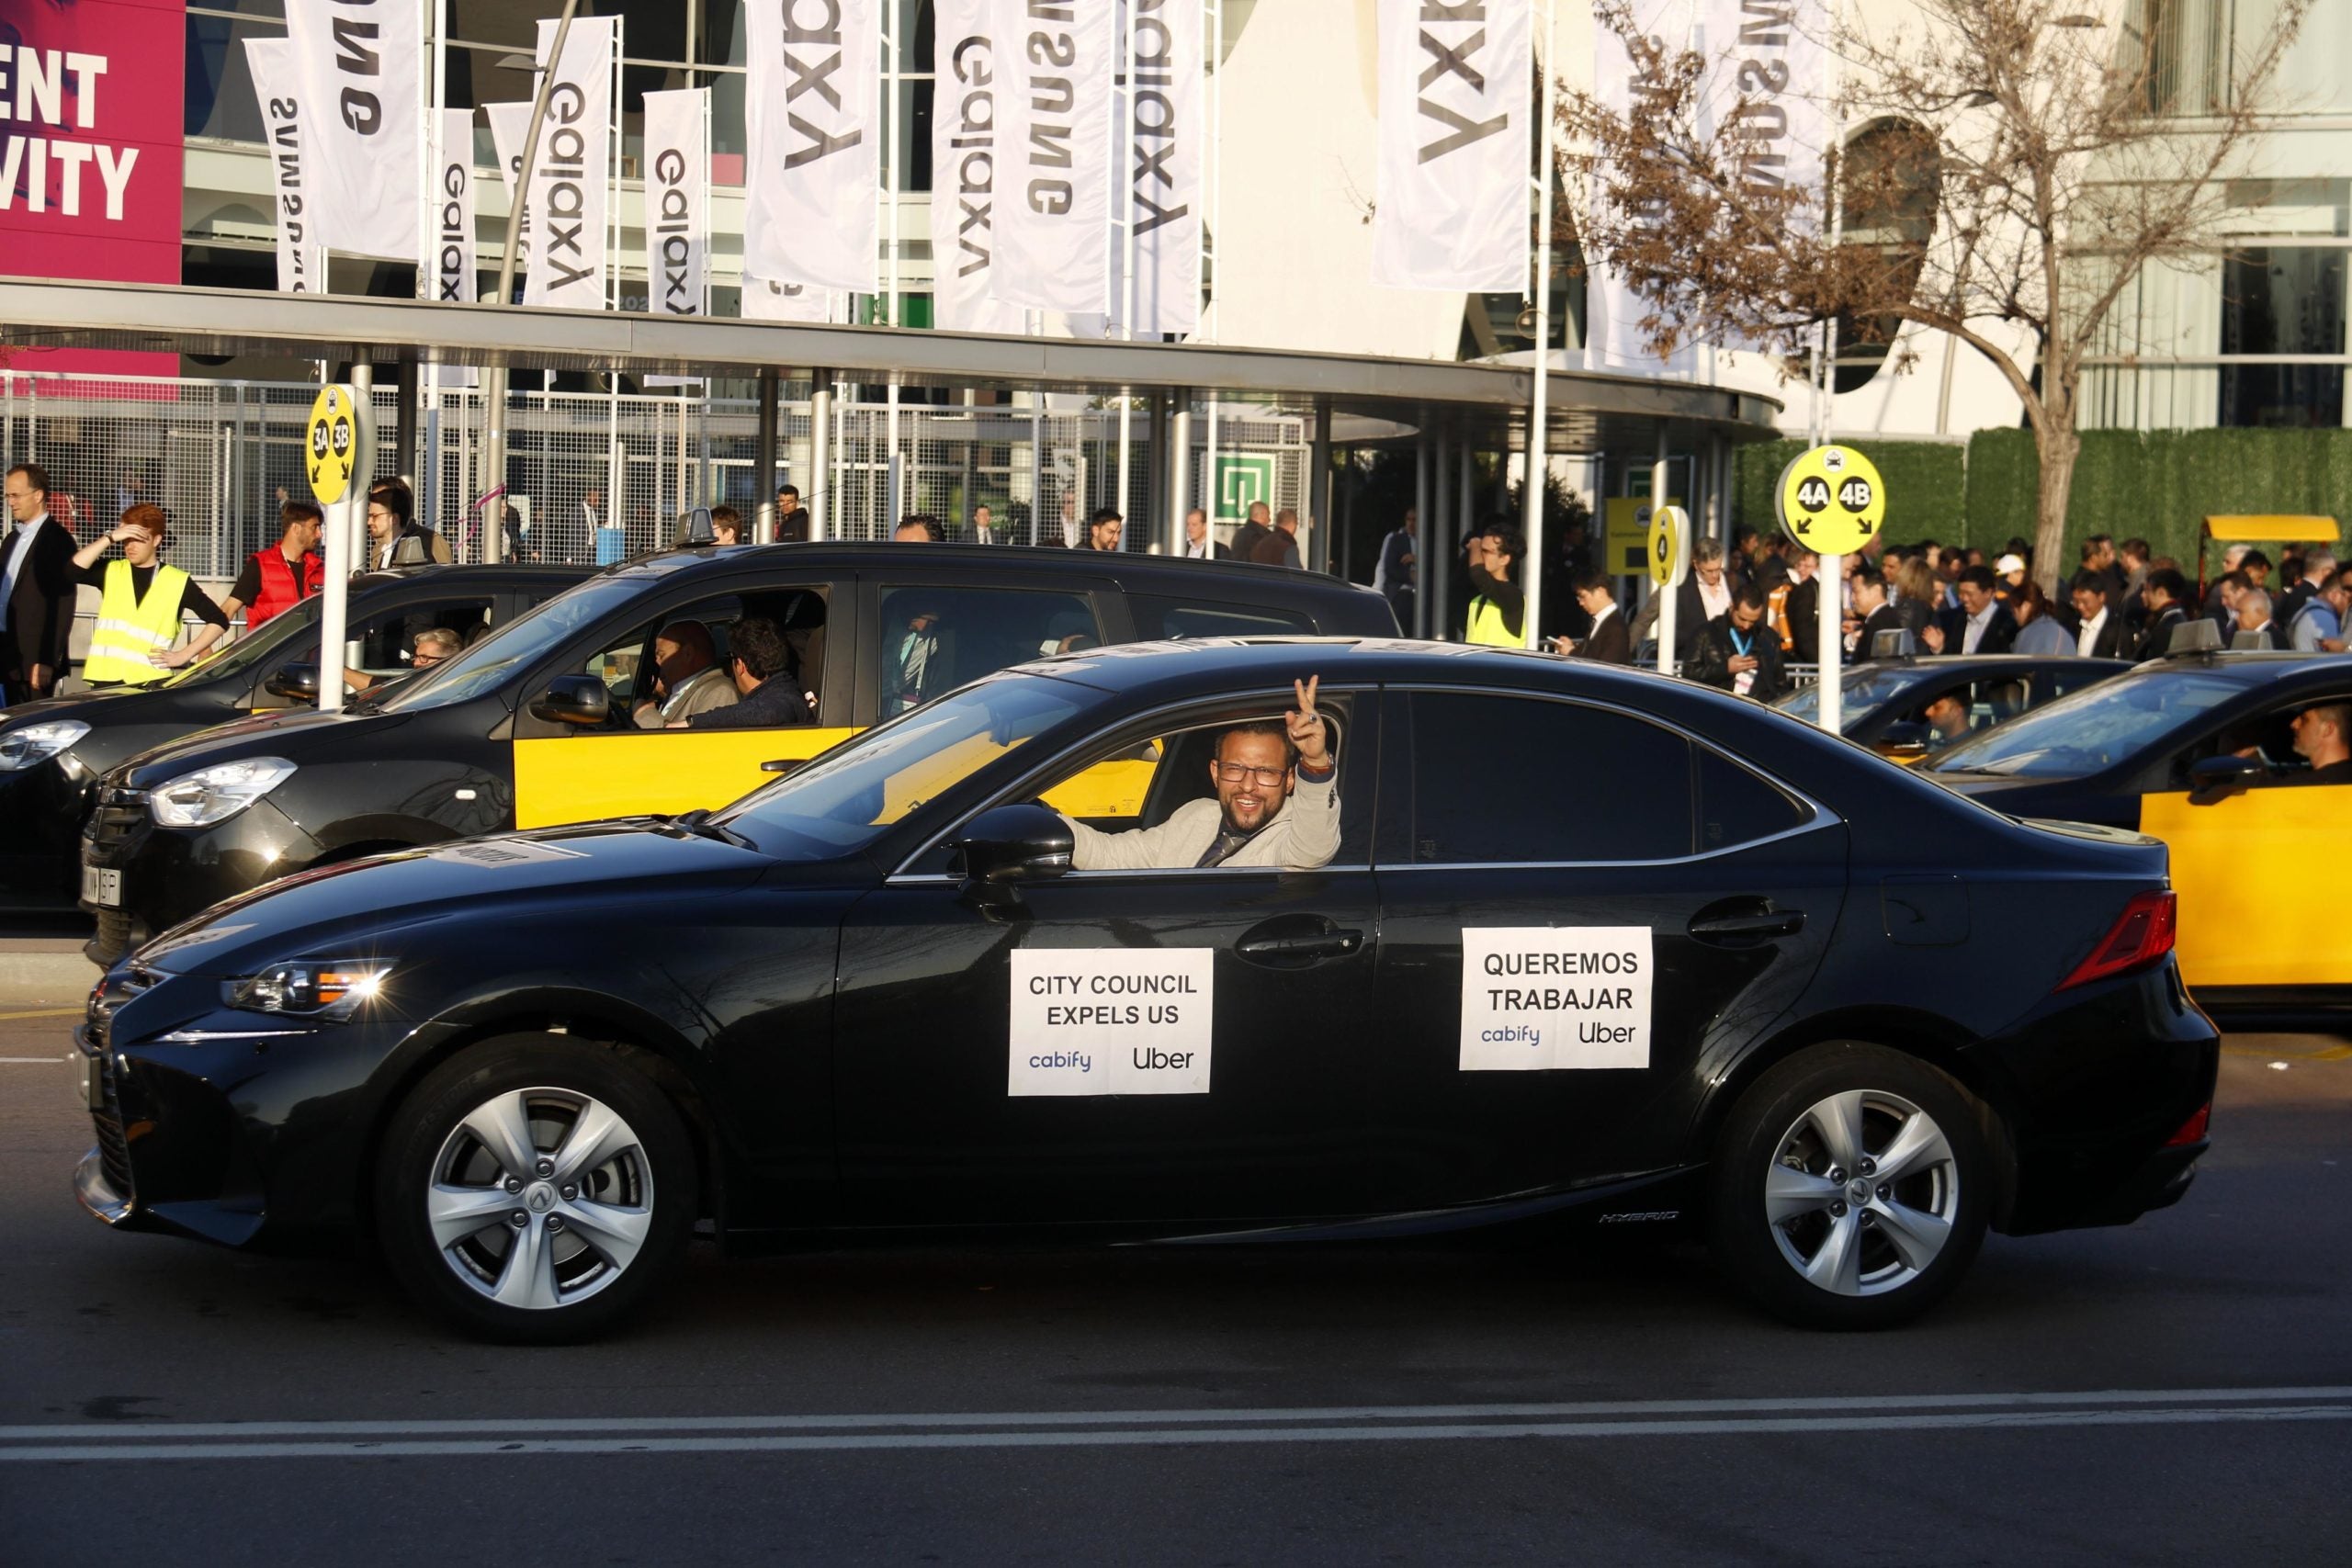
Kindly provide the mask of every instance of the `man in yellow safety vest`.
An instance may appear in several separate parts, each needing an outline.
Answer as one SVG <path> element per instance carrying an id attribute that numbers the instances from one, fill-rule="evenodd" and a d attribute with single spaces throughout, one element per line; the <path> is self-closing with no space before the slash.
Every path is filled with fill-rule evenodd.
<path id="1" fill-rule="evenodd" d="M 206 652 L 228 627 L 228 617 L 184 570 L 157 562 L 166 530 L 165 513 L 154 503 L 138 503 L 126 510 L 118 526 L 82 548 L 73 557 L 76 581 L 102 590 L 97 619 L 83 672 L 92 688 L 153 684 Z M 185 615 L 195 615 L 206 625 L 187 646 L 173 649 Z M 124 545 L 123 558 L 100 567 L 98 560 L 116 541 Z"/>
<path id="2" fill-rule="evenodd" d="M 1515 563 L 1524 547 L 1520 536 L 1507 528 L 1493 525 L 1476 539 L 1466 563 L 1473 592 L 1466 619 L 1465 640 L 1473 644 L 1510 648 L 1524 647 L 1524 589 L 1514 580 Z"/>

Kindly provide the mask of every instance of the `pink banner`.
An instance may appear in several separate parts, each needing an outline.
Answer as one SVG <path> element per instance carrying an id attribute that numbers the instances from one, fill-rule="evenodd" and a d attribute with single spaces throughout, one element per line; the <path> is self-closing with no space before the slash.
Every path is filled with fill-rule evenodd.
<path id="1" fill-rule="evenodd" d="M 93 280 L 178 283 L 181 274 L 185 0 L 0 0 L 0 272 L 18 276 Z M 175 375 L 175 355 L 34 351 L 14 355 L 11 368 L 127 375 Z"/>

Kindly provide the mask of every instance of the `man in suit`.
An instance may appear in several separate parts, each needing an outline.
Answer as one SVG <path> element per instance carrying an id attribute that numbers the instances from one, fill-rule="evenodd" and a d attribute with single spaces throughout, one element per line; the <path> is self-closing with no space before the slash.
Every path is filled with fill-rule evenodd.
<path id="1" fill-rule="evenodd" d="M 39 464 L 26 463 L 10 468 L 6 476 L 6 502 L 15 524 L 0 551 L 0 696 L 12 703 L 51 694 L 65 663 L 77 594 L 72 570 L 77 543 L 66 528 L 49 515 L 50 478 Z"/>
<path id="2" fill-rule="evenodd" d="M 1246 561 L 1253 558 L 1256 546 L 1271 534 L 1270 509 L 1267 502 L 1256 502 L 1250 505 L 1244 524 L 1237 529 L 1230 543 L 1233 558 Z"/>
<path id="3" fill-rule="evenodd" d="M 2108 578 L 2095 570 L 2086 570 L 2076 576 L 2072 588 L 2072 601 L 2079 620 L 2076 639 L 2076 654 L 2086 657 L 2112 658 L 2123 656 L 2125 629 L 2121 615 L 2110 607 Z M 2264 609 L 2267 623 L 2267 606 L 2266 599 Z"/>
<path id="4" fill-rule="evenodd" d="M 1589 570 L 1577 576 L 1572 586 L 1579 605 L 1591 621 L 1586 635 L 1578 640 L 1558 636 L 1550 640 L 1553 650 L 1604 663 L 1630 664 L 1633 648 L 1628 626 L 1615 601 L 1611 579 L 1600 572 Z"/>
<path id="5" fill-rule="evenodd" d="M 1858 661 L 1874 659 L 1876 639 L 1881 632 L 1908 630 L 1907 626 L 1898 609 L 1889 602 L 1889 592 L 1883 577 L 1858 572 L 1853 584 L 1852 618 L 1858 624 L 1849 656 Z"/>
<path id="6" fill-rule="evenodd" d="M 1184 521 L 1186 543 L 1183 554 L 1187 558 L 1217 559 L 1231 558 L 1232 552 L 1226 545 L 1216 542 L 1210 535 L 1205 512 L 1196 507 L 1187 511 Z"/>
<path id="7" fill-rule="evenodd" d="M 1939 612 L 1936 624 L 1924 635 L 1930 650 L 1946 655 L 2007 653 L 2013 649 L 2019 628 L 2012 612 L 1996 598 L 1994 574 L 1982 566 L 1964 569 L 1954 586 L 1958 605 Z"/>
<path id="8" fill-rule="evenodd" d="M 2160 657 L 2167 653 L 2174 630 L 2188 621 L 2188 586 L 2182 574 L 2175 569 L 2160 568 L 2149 572 L 2141 588 L 2146 615 L 2134 657 L 2143 660 Z"/>
<path id="9" fill-rule="evenodd" d="M 1010 543 L 1008 536 L 993 524 L 991 509 L 986 504 L 978 504 L 972 510 L 970 525 L 970 542 L 984 545 Z"/>
<path id="10" fill-rule="evenodd" d="M 1691 569 L 1678 590 L 1675 658 L 1684 660 L 1693 657 L 1700 638 L 1710 623 L 1729 614 L 1735 588 L 1729 580 L 1723 546 L 1714 540 L 1702 539 L 1692 547 Z"/>
<path id="11" fill-rule="evenodd" d="M 1256 563 L 1299 569 L 1303 564 L 1296 538 L 1300 520 L 1295 509 L 1283 508 L 1276 514 L 1274 527 L 1253 546 L 1249 558 Z"/>

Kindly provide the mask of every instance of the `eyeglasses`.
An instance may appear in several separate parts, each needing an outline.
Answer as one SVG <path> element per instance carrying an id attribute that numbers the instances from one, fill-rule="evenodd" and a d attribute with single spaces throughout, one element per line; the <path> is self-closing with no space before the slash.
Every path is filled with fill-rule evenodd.
<path id="1" fill-rule="evenodd" d="M 1287 776 L 1288 769 L 1254 768 L 1243 764 L 1221 762 L 1216 764 L 1217 776 L 1223 783 L 1237 784 L 1250 781 L 1268 788 L 1279 787 Z"/>

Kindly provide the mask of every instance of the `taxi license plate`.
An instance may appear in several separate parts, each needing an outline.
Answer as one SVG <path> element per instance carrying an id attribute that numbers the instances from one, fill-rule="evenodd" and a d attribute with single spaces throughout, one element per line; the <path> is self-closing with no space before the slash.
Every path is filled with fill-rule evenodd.
<path id="1" fill-rule="evenodd" d="M 85 865 L 82 869 L 81 898 L 85 901 L 109 908 L 120 907 L 122 900 L 122 873 L 116 869 L 105 869 Z"/>

